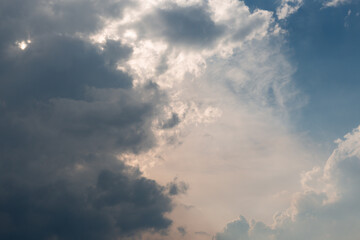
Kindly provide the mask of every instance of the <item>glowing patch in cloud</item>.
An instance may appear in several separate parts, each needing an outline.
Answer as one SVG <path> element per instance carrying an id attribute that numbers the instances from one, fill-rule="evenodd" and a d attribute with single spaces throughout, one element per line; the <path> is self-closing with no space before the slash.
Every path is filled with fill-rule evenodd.
<path id="1" fill-rule="evenodd" d="M 22 41 L 18 41 L 14 43 L 22 50 L 25 50 L 31 42 L 31 40 L 24 40 Z"/>
<path id="2" fill-rule="evenodd" d="M 125 37 L 123 38 L 126 38 L 130 40 L 136 40 L 137 38 L 137 33 L 133 30 L 126 30 L 123 36 Z"/>

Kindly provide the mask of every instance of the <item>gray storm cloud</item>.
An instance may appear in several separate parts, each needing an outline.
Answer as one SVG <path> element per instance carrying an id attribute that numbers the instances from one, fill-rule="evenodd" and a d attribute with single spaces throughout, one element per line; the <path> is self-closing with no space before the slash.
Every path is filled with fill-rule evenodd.
<path id="1" fill-rule="evenodd" d="M 172 200 L 166 189 L 153 180 L 145 178 L 138 169 L 127 166 L 116 158 L 117 154 L 128 152 L 137 153 L 148 150 L 156 144 L 151 128 L 152 122 L 158 111 L 163 94 L 156 85 L 151 82 L 141 87 L 133 87 L 131 75 L 116 69 L 116 63 L 129 58 L 133 49 L 115 40 L 109 40 L 103 44 L 103 51 L 78 35 L 97 32 L 102 23 L 101 16 L 120 15 L 123 7 L 130 3 L 123 1 L 52 1 L 1 1 L 0 6 L 0 33 L 2 37 L 0 43 L 0 116 L 0 239 L 114 239 L 135 236 L 144 231 L 165 231 L 173 222 L 163 215 L 173 209 Z M 27 46 L 21 49 L 15 43 L 22 40 L 27 41 Z"/>

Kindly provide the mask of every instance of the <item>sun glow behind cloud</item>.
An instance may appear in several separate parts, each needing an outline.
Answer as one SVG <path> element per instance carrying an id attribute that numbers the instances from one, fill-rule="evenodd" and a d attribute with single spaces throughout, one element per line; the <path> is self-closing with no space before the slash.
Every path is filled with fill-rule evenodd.
<path id="1" fill-rule="evenodd" d="M 22 41 L 18 41 L 14 43 L 22 50 L 25 50 L 31 42 L 31 40 L 24 40 Z"/>

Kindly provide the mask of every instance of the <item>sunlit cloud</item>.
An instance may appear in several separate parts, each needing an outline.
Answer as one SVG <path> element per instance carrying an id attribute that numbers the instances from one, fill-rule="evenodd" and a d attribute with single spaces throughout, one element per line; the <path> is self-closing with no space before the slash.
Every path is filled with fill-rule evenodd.
<path id="1" fill-rule="evenodd" d="M 297 11 L 302 6 L 303 2 L 303 0 L 282 0 L 281 3 L 281 5 L 277 8 L 276 12 L 279 19 L 284 19 L 286 18 Z"/>
<path id="2" fill-rule="evenodd" d="M 332 0 L 330 1 L 325 1 L 324 6 L 327 7 L 336 7 L 343 4 L 349 3 L 352 1 L 350 0 Z"/>

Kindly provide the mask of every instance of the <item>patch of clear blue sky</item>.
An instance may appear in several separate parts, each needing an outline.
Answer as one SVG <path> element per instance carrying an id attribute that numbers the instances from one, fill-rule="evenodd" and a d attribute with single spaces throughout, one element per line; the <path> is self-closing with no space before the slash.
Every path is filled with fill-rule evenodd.
<path id="1" fill-rule="evenodd" d="M 293 77 L 298 88 L 309 98 L 309 102 L 300 111 L 294 114 L 293 118 L 299 130 L 308 132 L 311 136 L 317 140 L 331 142 L 347 133 L 360 124 L 360 4 L 358 0 L 352 3 L 330 8 L 322 8 L 323 1 L 305 0 L 303 6 L 294 14 L 280 23 L 288 32 L 287 36 L 289 51 L 289 59 L 297 69 Z M 258 8 L 274 11 L 281 2 L 276 0 L 244 0 L 251 10 Z"/>

